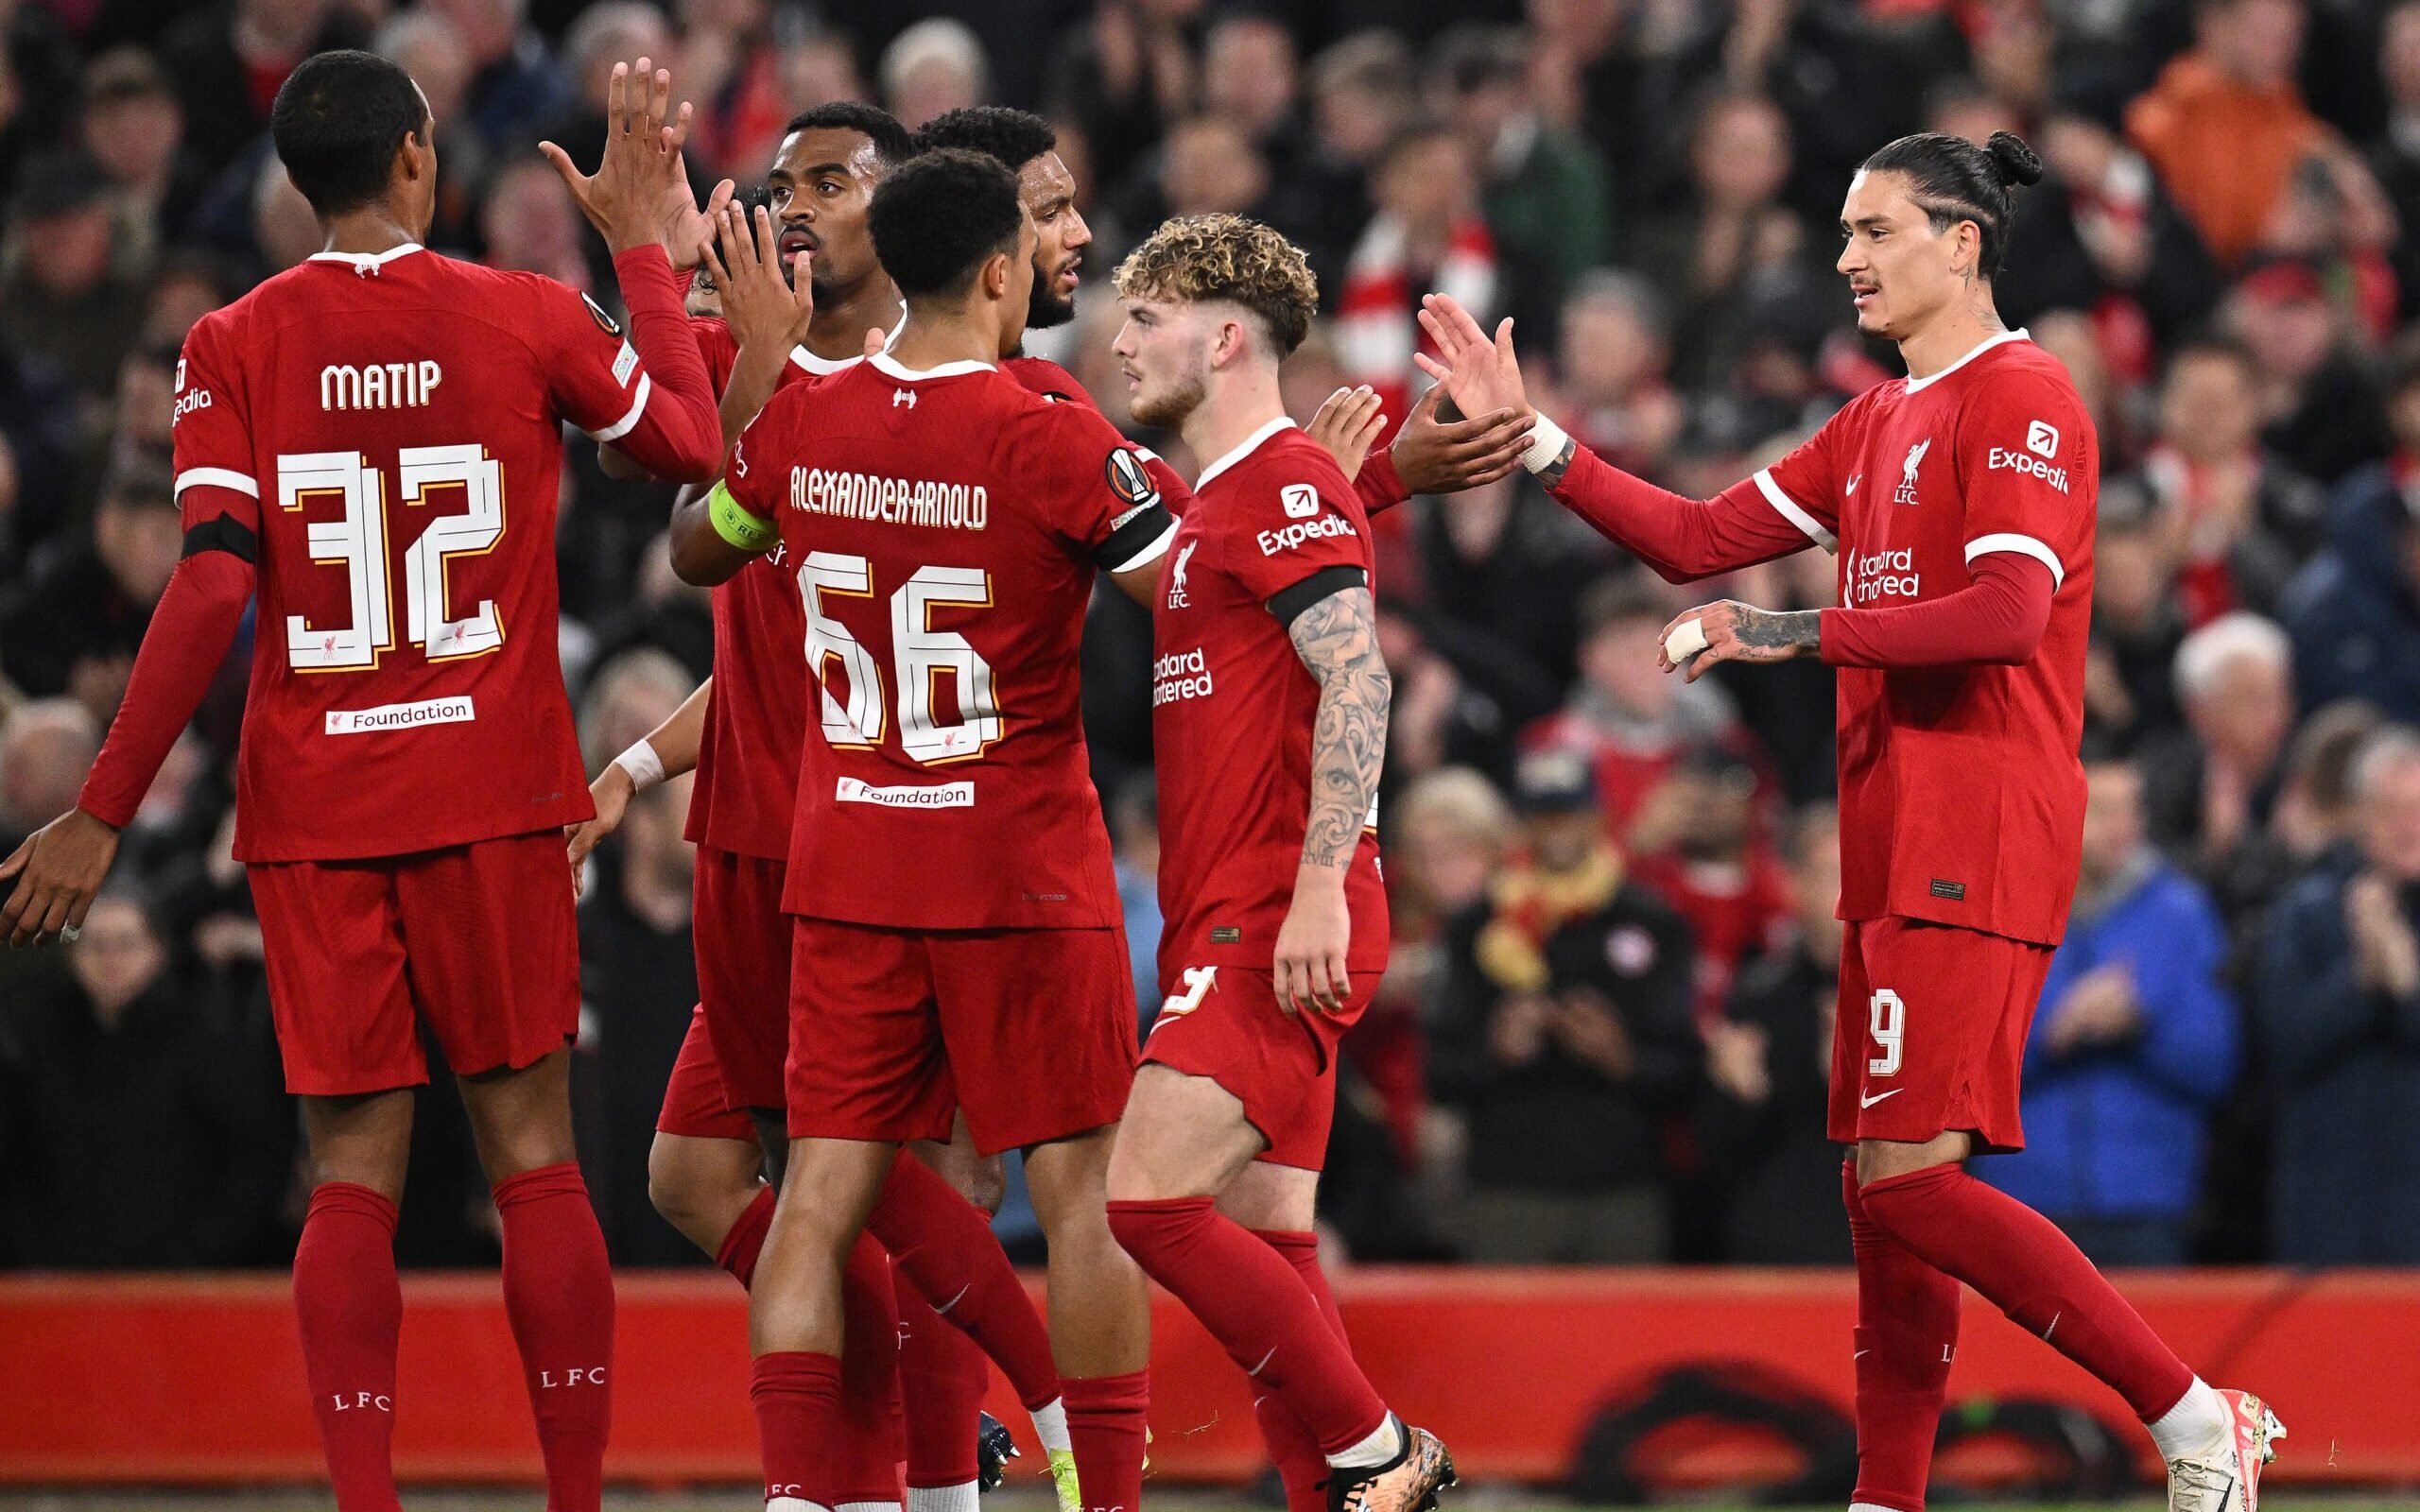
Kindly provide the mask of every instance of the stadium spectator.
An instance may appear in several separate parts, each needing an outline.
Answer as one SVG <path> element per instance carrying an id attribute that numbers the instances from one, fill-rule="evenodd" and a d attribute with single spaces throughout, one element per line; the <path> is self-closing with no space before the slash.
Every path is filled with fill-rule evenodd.
<path id="1" fill-rule="evenodd" d="M 1188 34 L 1207 7 L 1207 0 L 1096 0 L 1089 25 L 1073 26 L 1062 38 L 1046 72 L 1046 114 L 1072 119 L 1096 147 L 1097 168 L 1104 182 L 1120 180 L 1171 122 L 1193 111 L 1197 96 L 1199 67 Z"/>
<path id="2" fill-rule="evenodd" d="M 2152 842 L 2205 885 L 2229 892 L 2274 890 L 2250 881 L 2236 885 L 2227 879 L 2291 872 L 2291 858 L 2268 829 L 2285 775 L 2285 756 L 2294 716 L 2291 644 L 2274 623 L 2239 610 L 2212 621 L 2186 638 L 2175 654 L 2174 678 L 2186 729 L 2144 743 L 2139 795 L 2128 795 Z"/>
<path id="3" fill-rule="evenodd" d="M 1394 32 L 1374 28 L 1350 34 L 1313 57 L 1307 72 L 1310 125 L 1317 154 L 1313 166 L 1325 181 L 1326 198 L 1316 226 L 1305 226 L 1302 244 L 1321 280 L 1322 295 L 1331 295 L 1343 263 L 1373 211 L 1368 180 L 1391 139 L 1414 116 L 1416 60 L 1409 44 Z"/>
<path id="4" fill-rule="evenodd" d="M 574 95 L 574 85 L 543 39 L 527 22 L 527 0 L 427 0 L 427 9 L 450 24 L 467 54 L 470 77 L 464 97 L 465 114 L 456 119 L 494 156 L 525 144 L 528 137 L 566 108 Z"/>
<path id="5" fill-rule="evenodd" d="M 1379 644 L 1393 679 L 1383 794 L 1450 765 L 1469 766 L 1494 777 L 1510 778 L 1514 723 L 1503 700 L 1523 696 L 1521 688 L 1507 689 L 1504 666 L 1497 662 L 1465 675 L 1453 654 L 1470 648 L 1448 621 L 1391 602 L 1379 606 Z M 1432 626 L 1445 638 L 1443 648 L 1429 636 Z M 1526 692 L 1533 699 L 1546 689 L 1534 683 Z"/>
<path id="6" fill-rule="evenodd" d="M 2294 644 L 2296 687 L 2305 711 L 2345 697 L 2365 697 L 2397 721 L 2420 721 L 2420 515 L 2412 507 L 2411 457 L 2420 455 L 2420 361 L 2409 356 L 2398 367 L 2393 412 L 2399 445 L 2396 456 L 2381 469 L 2357 473 L 2339 489 L 2327 507 L 2327 544 L 2297 574 L 2281 604 L 2281 617 Z"/>
<path id="7" fill-rule="evenodd" d="M 180 238 L 206 184 L 199 163 L 182 148 L 182 112 L 170 82 L 150 54 L 132 46 L 113 50 L 94 60 L 83 74 L 80 128 L 83 144 L 111 183 L 117 198 L 123 236 L 134 239 L 135 255 L 147 262 L 162 243 Z"/>
<path id="8" fill-rule="evenodd" d="M 2128 106 L 2125 129 L 2222 265 L 2233 268 L 2260 243 L 2292 174 L 2326 139 L 2326 128 L 2306 108 L 2295 82 L 2306 20 L 2301 0 L 2194 0 L 2194 47 L 2169 62 L 2151 90 Z"/>
<path id="9" fill-rule="evenodd" d="M 1553 275 L 1557 299 L 1585 272 L 1606 261 L 1615 243 L 1611 192 L 1604 164 L 1587 141 L 1545 122 L 1530 98 L 1531 44 L 1521 29 L 1472 23 L 1451 29 L 1436 41 L 1428 68 L 1429 93 L 1462 136 L 1473 160 L 1483 165 L 1482 211 L 1496 242 Z"/>
<path id="10" fill-rule="evenodd" d="M 1164 922 L 1159 908 L 1157 886 L 1159 850 L 1155 779 L 1150 772 L 1135 772 L 1116 784 L 1106 811 L 1115 855 L 1115 876 L 1142 1032 L 1147 1032 L 1162 1005 L 1157 960 Z"/>
<path id="11" fill-rule="evenodd" d="M 58 150 L 32 159 L 20 170 L 9 206 L 8 231 L 0 257 L 8 271 L 0 285 L 0 329 L 21 352 L 47 360 L 64 373 L 94 412 L 105 402 L 114 385 L 118 364 L 136 338 L 144 314 L 138 293 L 147 269 L 131 263 L 132 251 L 119 248 L 109 181 L 98 165 L 82 151 Z"/>
<path id="12" fill-rule="evenodd" d="M 146 902 L 120 884 L 95 899 L 69 961 L 73 977 L 59 991 L 11 994 L 0 1015 L 0 1253 L 12 1264 L 46 1268 L 180 1268 L 275 1263 L 284 1238 L 277 1214 L 288 1181 L 291 1137 L 266 1041 L 248 1041 L 199 1012 Z"/>
<path id="13" fill-rule="evenodd" d="M 1757 773 L 1737 751 L 1718 746 L 1695 750 L 1663 778 L 1643 801 L 1629 836 L 1637 876 L 1687 922 L 1695 948 L 1694 1016 L 1701 1028 L 1720 1016 L 1740 965 L 1772 948 L 1789 909 L 1789 886 L 1757 808 Z"/>
<path id="14" fill-rule="evenodd" d="M 1461 1108 L 1468 1127 L 1467 1192 L 1458 1236 L 1465 1256 L 1485 1263 L 1647 1263 L 1667 1258 L 1669 1226 L 1662 1182 L 1660 1124 L 1692 1082 L 1700 1051 L 1689 1025 L 1692 954 L 1686 924 L 1626 874 L 1622 857 L 1607 839 L 1588 763 L 1570 751 L 1544 751 L 1524 759 L 1515 790 L 1524 816 L 1524 854 L 1496 877 L 1484 903 L 1465 911 L 1449 929 L 1451 966 L 1435 1038 L 1431 1082 L 1434 1094 Z"/>
<path id="15" fill-rule="evenodd" d="M 2389 103 L 2387 127 L 2371 149 L 2368 163 L 2402 228 L 2420 227 L 2420 0 L 2398 0 L 2387 8 L 2380 26 L 2378 62 Z M 2394 244 L 2393 258 L 2403 318 L 2420 315 L 2420 238 L 2404 235 Z"/>
<path id="16" fill-rule="evenodd" d="M 1564 709 L 1532 725 L 1521 734 L 1525 750 L 1564 749 L 1581 754 L 1592 765 L 1595 796 L 1613 835 L 1626 836 L 1649 795 L 1692 752 L 1710 747 L 1746 748 L 1732 699 L 1713 679 L 1685 681 L 1660 673 L 1654 658 L 1671 609 L 1662 591 L 1640 576 L 1617 576 L 1600 580 L 1580 597 L 1579 677 Z"/>
<path id="17" fill-rule="evenodd" d="M 1498 249 L 1478 211 L 1475 167 L 1462 139 L 1442 123 L 1422 120 L 1403 129 L 1390 144 L 1372 178 L 1376 213 L 1362 232 L 1334 300 L 1336 339 L 1350 381 L 1370 386 L 1380 395 L 1389 422 L 1382 445 L 1406 414 L 1414 387 L 1424 388 L 1411 360 L 1426 340 L 1414 315 L 1423 293 L 1442 289 L 1453 293 L 1466 307 L 1491 320 L 1507 303 Z"/>
<path id="18" fill-rule="evenodd" d="M 447 135 L 431 240 L 446 247 L 468 244 L 472 206 L 499 159 L 499 149 L 476 129 L 469 103 L 475 64 L 461 31 L 435 6 L 418 6 L 391 17 L 374 35 L 371 49 L 407 70 L 429 101 L 432 119 L 459 124 Z"/>
<path id="19" fill-rule="evenodd" d="M 1721 1015 L 1703 1024 L 1708 1090 L 1696 1122 L 1708 1178 L 1720 1192 L 1718 1253 L 1728 1263 L 1846 1265 L 1852 1257 L 1836 1194 L 1841 1151 L 1824 1137 L 1842 928 L 1835 914 L 1840 889 L 1838 816 L 1828 805 L 1814 804 L 1802 813 L 1791 837 L 1789 930 L 1778 945 L 1745 967 L 1733 985 Z"/>
<path id="20" fill-rule="evenodd" d="M 2332 483 L 2356 467 L 2385 455 L 2391 445 L 2366 350 L 2372 333 L 2356 337 L 2358 295 L 2340 300 L 2329 291 L 2355 282 L 2356 272 L 2298 260 L 2272 263 L 2240 280 L 2221 308 L 2221 323 L 2241 340 L 2256 361 L 2262 444 L 2289 466 L 2324 483 Z M 2306 538 L 2289 542 L 2307 550 Z"/>
<path id="21" fill-rule="evenodd" d="M 222 171 L 268 127 L 270 102 L 288 74 L 308 55 L 330 48 L 361 46 L 367 31 L 352 9 L 318 0 L 218 0 L 188 9 L 161 41 L 162 62 L 180 92 L 185 122 L 185 139 L 207 172 Z"/>
<path id="22" fill-rule="evenodd" d="M 2027 1047 L 2021 1109 L 2028 1145 L 2019 1154 L 1980 1163 L 1984 1178 L 2054 1220 L 2098 1265 L 2181 1264 L 2188 1258 L 2190 1221 L 2200 1194 L 2212 1107 L 2231 1087 L 2239 1061 L 2238 1007 L 2221 985 L 2228 942 L 2219 915 L 2206 892 L 2161 857 L 2146 831 L 2144 765 L 2102 753 L 2086 764 L 2087 796 L 2079 886 L 2065 939 L 2054 954 Z"/>
<path id="23" fill-rule="evenodd" d="M 691 1021 L 685 1006 L 698 1001 L 698 975 L 691 932 L 693 850 L 682 836 L 692 781 L 685 773 L 631 799 L 618 831 L 596 851 L 597 882 L 584 889 L 579 914 L 582 1005 L 579 1057 L 594 1095 L 577 1109 L 590 1114 L 579 1142 L 588 1181 L 610 1253 L 618 1264 L 686 1264 L 697 1258 L 693 1245 L 659 1217 L 648 1195 L 648 1157 L 667 1078 Z"/>
<path id="24" fill-rule="evenodd" d="M 98 751 L 101 727 L 95 714 L 71 698 L 52 697 L 20 703 L 0 720 L 0 838 L 11 850 L 36 828 L 73 804 L 83 777 Z"/>
<path id="25" fill-rule="evenodd" d="M 893 115 L 912 129 L 945 112 L 983 103 L 989 96 L 989 65 L 980 41 L 964 23 L 937 16 L 915 24 L 899 33 L 883 54 L 878 70 L 884 99 Z"/>
<path id="26" fill-rule="evenodd" d="M 2382 731 L 2364 747 L 2353 772 L 2360 843 L 2348 853 L 2328 854 L 2280 900 L 2273 914 L 2256 1002 L 2262 1059 L 2280 1095 L 2273 1180 L 2271 1252 L 2278 1262 L 2300 1264 L 2420 1263 L 2420 736 L 2400 726 Z"/>
<path id="27" fill-rule="evenodd" d="M 1609 561 L 1600 541 L 1554 505 L 1522 473 L 1443 498 L 1413 505 L 1413 535 L 1429 613 L 1423 622 L 1428 642 L 1470 680 L 1486 686 L 1515 727 L 1553 711 L 1574 675 L 1578 599 Z"/>
<path id="28" fill-rule="evenodd" d="M 2087 727 L 2095 736 L 2117 748 L 2129 749 L 2144 738 L 2183 728 L 2172 677 L 2175 653 L 2188 630 L 2176 594 L 2169 528 L 2155 511 L 2148 489 L 2139 477 L 2111 479 L 2101 490 L 2096 548 L 2093 623 L 2087 653 L 2085 691 Z"/>
<path id="29" fill-rule="evenodd" d="M 144 633 L 181 553 L 183 530 L 166 467 L 154 463 L 130 465 L 112 476 L 93 517 L 90 538 L 54 552 L 11 591 L 0 591 L 0 672 L 34 696 L 73 696 L 100 722 L 112 714 Z"/>
<path id="30" fill-rule="evenodd" d="M 503 168 L 490 183 L 478 220 L 490 266 L 544 274 L 585 291 L 594 286 L 584 249 L 581 216 L 558 175 L 544 162 L 533 159 Z"/>
<path id="31" fill-rule="evenodd" d="M 2199 626 L 2233 610 L 2273 614 L 2296 562 L 2313 548 L 2322 526 L 2325 494 L 2264 448 L 2259 440 L 2258 373 L 2254 354 L 2235 343 L 2202 338 L 2176 348 L 2169 359 L 2159 399 L 2159 435 L 2135 476 L 2155 509 L 2175 576 L 2173 589 L 2187 626 Z"/>
<path id="32" fill-rule="evenodd" d="M 1754 296 L 1779 287 L 1792 299 L 1822 299 L 1806 261 L 1815 253 L 1805 225 L 1780 197 L 1790 180 L 1793 160 L 1789 120 L 1772 100 L 1756 92 L 1726 91 L 1706 95 L 1699 104 L 1688 135 L 1689 198 L 1685 209 L 1647 220 L 1634 236 L 1634 263 L 1657 278 L 1672 311 L 1673 369 L 1685 385 L 1699 387 L 1726 378 L 1759 329 L 1745 306 Z"/>
<path id="33" fill-rule="evenodd" d="M 1685 400 L 1669 381 L 1670 346 L 1667 310 L 1651 284 L 1634 272 L 1599 268 L 1582 278 L 1563 305 L 1558 345 L 1562 356 L 1554 398 L 1549 404 L 1572 432 L 1624 469 L 1649 476 L 1660 475 L 1681 438 L 1688 416 Z"/>

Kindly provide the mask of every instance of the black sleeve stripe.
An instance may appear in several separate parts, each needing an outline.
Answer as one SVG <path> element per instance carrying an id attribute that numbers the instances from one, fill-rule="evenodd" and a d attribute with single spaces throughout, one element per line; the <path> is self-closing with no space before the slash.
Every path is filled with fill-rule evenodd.
<path id="1" fill-rule="evenodd" d="M 1174 524 L 1173 518 L 1165 507 L 1155 503 L 1135 507 L 1095 550 L 1093 556 L 1097 564 L 1105 570 L 1119 570 L 1150 546 Z"/>
<path id="2" fill-rule="evenodd" d="M 1331 565 L 1266 600 L 1267 609 L 1288 627 L 1304 612 L 1318 603 L 1337 593 L 1366 585 L 1367 579 L 1363 568 L 1352 565 Z"/>
<path id="3" fill-rule="evenodd" d="M 223 514 L 193 526 L 184 534 L 182 556 L 189 558 L 210 550 L 225 551 L 249 564 L 257 560 L 257 538 L 254 531 L 228 515 Z"/>

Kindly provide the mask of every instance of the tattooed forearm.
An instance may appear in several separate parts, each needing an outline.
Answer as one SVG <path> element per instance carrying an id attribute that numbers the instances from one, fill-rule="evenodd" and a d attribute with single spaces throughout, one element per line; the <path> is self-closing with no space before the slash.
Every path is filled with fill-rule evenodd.
<path id="1" fill-rule="evenodd" d="M 1365 586 L 1334 593 L 1302 612 L 1290 623 L 1289 635 L 1303 662 L 1321 685 L 1312 746 L 1311 799 L 1302 858 L 1305 864 L 1340 868 L 1349 865 L 1377 787 L 1386 744 L 1392 681 L 1378 648 L 1373 595 Z"/>
<path id="2" fill-rule="evenodd" d="M 1567 437 L 1554 459 L 1535 474 L 1543 486 L 1550 490 L 1560 483 L 1571 465 L 1576 455 L 1576 441 Z"/>
<path id="3" fill-rule="evenodd" d="M 1820 612 L 1815 610 L 1789 611 L 1769 611 L 1743 605 L 1737 608 L 1734 633 L 1741 645 L 1752 650 L 1814 651 L 1820 647 Z"/>

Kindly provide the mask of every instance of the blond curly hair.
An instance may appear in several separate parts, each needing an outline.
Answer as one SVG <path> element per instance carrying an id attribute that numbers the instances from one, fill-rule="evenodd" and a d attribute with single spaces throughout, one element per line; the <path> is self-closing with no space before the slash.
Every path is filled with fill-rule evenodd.
<path id="1" fill-rule="evenodd" d="M 1222 213 L 1170 218 L 1125 259 L 1114 277 L 1121 296 L 1184 302 L 1221 300 L 1239 304 L 1261 319 L 1282 357 L 1292 353 L 1305 338 L 1317 306 L 1317 282 L 1303 251 L 1268 225 L 1237 215 Z"/>

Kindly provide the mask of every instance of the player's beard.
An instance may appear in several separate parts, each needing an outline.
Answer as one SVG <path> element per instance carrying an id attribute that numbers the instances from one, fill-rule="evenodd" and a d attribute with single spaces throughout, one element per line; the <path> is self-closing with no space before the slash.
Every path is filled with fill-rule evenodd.
<path id="1" fill-rule="evenodd" d="M 1057 327 L 1072 321 L 1077 313 L 1073 296 L 1060 297 L 1055 292 L 1059 275 L 1055 272 L 1046 276 L 1038 272 L 1029 299 L 1025 329 L 1030 331 Z"/>
<path id="2" fill-rule="evenodd" d="M 1188 367 L 1182 380 L 1173 381 L 1164 392 L 1153 396 L 1138 388 L 1131 407 L 1132 418 L 1142 424 L 1168 430 L 1179 429 L 1206 398 L 1206 385 L 1201 365 Z"/>

